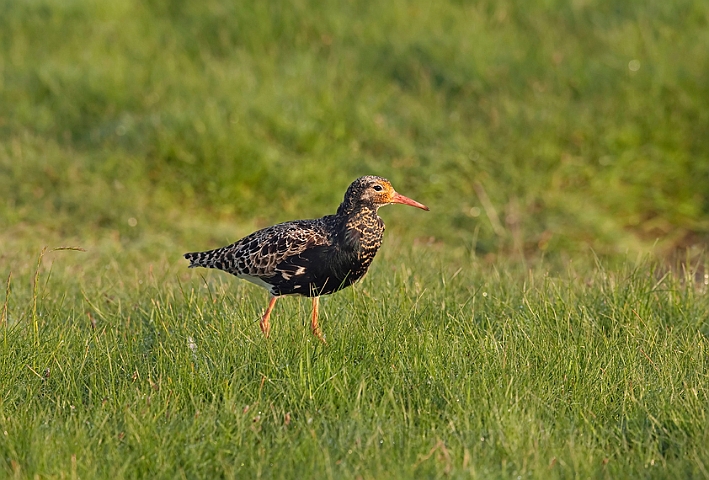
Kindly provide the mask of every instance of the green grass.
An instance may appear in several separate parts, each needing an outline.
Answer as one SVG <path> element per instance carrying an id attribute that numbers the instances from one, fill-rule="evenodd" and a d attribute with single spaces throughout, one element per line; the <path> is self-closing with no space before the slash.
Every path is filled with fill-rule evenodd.
<path id="1" fill-rule="evenodd" d="M 405 248 L 392 237 L 370 275 L 360 285 L 324 299 L 322 324 L 330 345 L 323 346 L 308 332 L 309 301 L 292 297 L 280 301 L 274 313 L 272 339 L 265 340 L 256 324 L 267 297 L 260 289 L 213 272 L 201 276 L 169 260 L 177 252 L 167 251 L 152 264 L 132 267 L 112 260 L 111 244 L 92 248 L 87 252 L 48 252 L 35 278 L 33 260 L 24 266 L 16 262 L 0 344 L 0 380 L 6 387 L 0 397 L 0 473 L 22 477 L 219 478 L 414 478 L 447 476 L 452 478 L 705 477 L 709 463 L 707 328 L 709 305 L 706 282 L 660 270 L 644 260 L 607 269 L 600 264 L 549 274 L 544 264 L 528 268 L 507 264 L 492 268 L 470 257 L 451 258 L 428 247 Z M 425 254 L 430 260 L 413 262 Z"/>
<path id="2" fill-rule="evenodd" d="M 0 478 L 551 478 L 709 478 L 707 241 L 709 233 L 709 3 L 700 0 L 559 1 L 551 0 L 332 2 L 309 0 L 247 2 L 159 0 L 9 0 L 0 7 Z M 263 225 L 333 213 L 350 181 L 363 173 L 387 176 L 400 192 L 432 207 L 430 214 L 397 206 L 382 210 L 387 229 L 384 247 L 363 283 L 322 301 L 322 322 L 329 346 L 315 342 L 307 329 L 309 301 L 288 297 L 274 311 L 272 339 L 264 340 L 256 323 L 267 301 L 265 292 L 216 272 L 187 270 L 181 253 L 225 245 Z M 87 251 L 47 250 L 39 261 L 43 247 L 81 247 Z"/>
<path id="3" fill-rule="evenodd" d="M 0 14 L 0 190 L 9 193 L 0 204 L 0 223 L 13 226 L 31 219 L 68 234 L 85 233 L 84 226 L 126 229 L 128 217 L 170 228 L 169 211 L 197 208 L 227 220 L 261 217 L 271 221 L 320 215 L 335 207 L 348 183 L 358 175 L 376 173 L 390 178 L 402 193 L 422 197 L 437 213 L 410 224 L 407 232 L 475 249 L 479 254 L 584 252 L 590 244 L 601 255 L 658 247 L 661 252 L 706 241 L 709 230 L 709 136 L 709 78 L 709 6 L 698 0 L 605 2 L 595 1 L 457 1 L 329 2 L 295 0 L 290 2 L 154 1 L 37 0 L 3 2 Z"/>

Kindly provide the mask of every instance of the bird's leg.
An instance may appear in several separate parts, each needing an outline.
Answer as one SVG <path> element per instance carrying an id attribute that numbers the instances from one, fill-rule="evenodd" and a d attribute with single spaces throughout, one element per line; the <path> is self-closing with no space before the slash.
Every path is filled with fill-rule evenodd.
<path id="1" fill-rule="evenodd" d="M 260 327 L 266 338 L 268 338 L 270 333 L 270 323 L 269 319 L 272 311 L 278 298 L 277 296 L 271 296 L 268 306 L 264 313 L 260 322 Z"/>
<path id="2" fill-rule="evenodd" d="M 312 332 L 319 340 L 325 344 L 327 343 L 322 333 L 318 323 L 319 303 L 319 297 L 315 295 L 312 299 L 312 307 L 311 328 Z"/>

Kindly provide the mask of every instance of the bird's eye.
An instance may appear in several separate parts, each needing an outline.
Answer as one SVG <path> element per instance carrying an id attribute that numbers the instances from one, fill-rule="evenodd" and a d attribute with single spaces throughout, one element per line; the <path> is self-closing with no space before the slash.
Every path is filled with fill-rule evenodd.
<path id="1" fill-rule="evenodd" d="M 375 191 L 379 192 L 383 190 L 383 188 L 382 186 L 377 184 L 378 185 L 374 185 L 373 188 Z"/>

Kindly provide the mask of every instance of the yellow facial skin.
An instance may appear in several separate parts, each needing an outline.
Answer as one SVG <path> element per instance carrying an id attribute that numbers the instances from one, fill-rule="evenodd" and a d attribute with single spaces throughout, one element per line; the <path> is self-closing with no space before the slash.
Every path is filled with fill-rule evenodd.
<path id="1" fill-rule="evenodd" d="M 402 195 L 395 191 L 395 190 L 389 181 L 382 180 L 372 183 L 365 191 L 363 197 L 364 200 L 369 200 L 378 207 L 394 203 L 397 203 L 412 206 L 428 211 L 430 209 L 422 204 Z"/>

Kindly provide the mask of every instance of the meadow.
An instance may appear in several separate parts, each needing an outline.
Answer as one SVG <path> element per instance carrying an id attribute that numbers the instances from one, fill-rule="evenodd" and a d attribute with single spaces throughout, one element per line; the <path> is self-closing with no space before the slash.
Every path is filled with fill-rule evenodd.
<path id="1" fill-rule="evenodd" d="M 709 234 L 709 5 L 702 1 L 500 1 L 285 2 L 33 0 L 0 3 L 0 478 L 709 478 L 708 262 L 704 251 Z M 393 205 L 379 212 L 387 224 L 384 245 L 362 283 L 324 299 L 320 308 L 327 347 L 309 335 L 309 301 L 287 297 L 275 307 L 271 340 L 264 340 L 257 323 L 268 297 L 261 289 L 216 272 L 188 270 L 181 253 L 225 245 L 260 227 L 286 220 L 334 213 L 350 180 L 362 174 L 386 175 L 400 192 L 430 206 L 430 213 Z"/>

